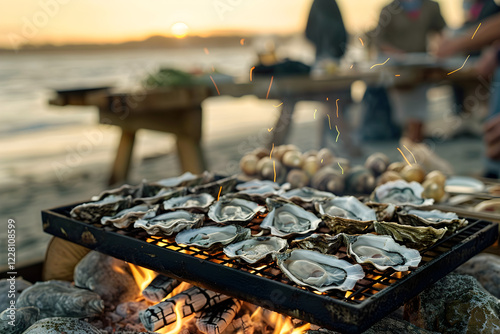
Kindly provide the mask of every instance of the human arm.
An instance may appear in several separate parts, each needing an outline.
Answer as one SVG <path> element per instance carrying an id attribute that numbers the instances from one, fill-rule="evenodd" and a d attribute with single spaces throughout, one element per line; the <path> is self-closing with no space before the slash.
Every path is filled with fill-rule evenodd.
<path id="1" fill-rule="evenodd" d="M 484 139 L 486 146 L 486 155 L 490 158 L 494 160 L 500 160 L 500 114 L 499 114 L 493 118 L 486 123 L 484 127 L 485 132 Z"/>

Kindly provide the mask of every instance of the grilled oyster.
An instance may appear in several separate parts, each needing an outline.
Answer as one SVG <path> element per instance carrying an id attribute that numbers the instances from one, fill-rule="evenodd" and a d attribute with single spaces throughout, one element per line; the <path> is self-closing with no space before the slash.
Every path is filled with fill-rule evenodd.
<path id="1" fill-rule="evenodd" d="M 133 186 L 126 184 L 125 184 L 121 186 L 121 187 L 109 190 L 106 190 L 102 192 L 98 195 L 91 198 L 92 201 L 100 201 L 107 197 L 112 195 L 117 196 L 121 196 L 125 197 L 130 196 L 135 197 L 140 190 L 142 186 Z"/>
<path id="2" fill-rule="evenodd" d="M 452 233 L 468 224 L 468 220 L 459 218 L 456 213 L 450 212 L 444 212 L 437 210 L 433 210 L 429 211 L 419 210 L 409 207 L 403 208 L 397 211 L 398 220 L 401 224 L 415 226 L 430 226 L 436 228 L 447 228 L 447 233 Z"/>
<path id="3" fill-rule="evenodd" d="M 147 231 L 151 235 L 164 235 L 169 236 L 183 230 L 197 227 L 202 223 L 204 216 L 203 214 L 197 214 L 182 210 L 175 211 L 155 216 L 154 212 L 150 215 L 146 215 L 141 219 L 137 220 L 134 224 L 134 228 L 141 228 Z"/>
<path id="4" fill-rule="evenodd" d="M 270 212 L 263 220 L 260 226 L 263 229 L 270 229 L 272 235 L 283 237 L 293 234 L 304 234 L 316 230 L 322 220 L 312 213 L 305 210 L 299 206 L 286 201 L 267 198 L 266 204 Z"/>
<path id="5" fill-rule="evenodd" d="M 214 197 L 214 198 L 218 197 L 220 192 L 220 196 L 222 196 L 233 191 L 237 183 L 237 179 L 236 176 L 231 176 L 207 183 L 202 184 L 189 188 L 189 192 L 194 194 L 207 193 Z"/>
<path id="6" fill-rule="evenodd" d="M 286 240 L 276 237 L 256 237 L 248 239 L 235 243 L 230 244 L 223 249 L 224 253 L 230 258 L 240 258 L 248 263 L 252 264 L 264 259 L 269 255 L 286 249 L 288 245 Z"/>
<path id="7" fill-rule="evenodd" d="M 208 194 L 204 193 L 202 194 L 192 194 L 184 196 L 176 197 L 171 198 L 163 202 L 163 206 L 164 210 L 174 210 L 181 209 L 186 210 L 191 209 L 195 209 L 203 211 L 207 210 L 210 205 L 212 204 L 215 198 Z"/>
<path id="8" fill-rule="evenodd" d="M 293 247 L 309 250 L 313 250 L 325 254 L 333 254 L 337 252 L 339 248 L 343 245 L 343 239 L 341 238 L 342 232 L 340 234 L 333 236 L 326 234 L 313 234 L 305 238 L 301 239 L 292 240 L 291 245 Z"/>
<path id="9" fill-rule="evenodd" d="M 140 204 L 153 205 L 169 199 L 173 197 L 185 195 L 186 189 L 181 187 L 179 188 L 162 188 L 152 187 L 146 184 L 144 187 L 145 190 L 141 193 L 141 197 L 133 199 L 133 203 L 136 205 Z"/>
<path id="10" fill-rule="evenodd" d="M 186 230 L 178 234 L 175 239 L 176 243 L 186 245 L 202 248 L 209 248 L 217 244 L 227 245 L 232 242 L 235 242 L 249 238 L 251 235 L 251 230 L 243 227 L 234 225 L 221 226 L 223 227 L 213 226 L 208 226 L 196 229 Z"/>
<path id="11" fill-rule="evenodd" d="M 348 233 L 362 233 L 372 227 L 373 223 L 377 218 L 374 210 L 368 207 L 352 196 L 345 196 L 343 197 L 338 197 L 321 202 L 315 202 L 315 208 L 320 214 L 327 225 L 334 234 L 343 232 Z"/>
<path id="12" fill-rule="evenodd" d="M 422 196 L 423 188 L 418 182 L 408 182 L 401 180 L 394 181 L 391 181 L 377 187 L 372 194 L 374 201 L 381 203 L 390 203 L 398 205 L 424 206 L 431 205 L 434 201 L 431 199 L 423 199 Z"/>
<path id="13" fill-rule="evenodd" d="M 427 227 L 403 225 L 397 223 L 387 222 L 375 222 L 374 225 L 375 231 L 379 234 L 388 235 L 392 236 L 395 240 L 403 243 L 408 247 L 419 250 L 419 251 L 431 246 L 445 235 L 447 228 L 442 228 L 438 229 L 428 226 Z"/>
<path id="14" fill-rule="evenodd" d="M 311 287 L 321 292 L 336 289 L 344 291 L 352 289 L 358 280 L 364 278 L 364 272 L 362 268 L 359 264 L 352 264 L 344 260 L 339 259 L 334 256 L 322 254 L 314 251 L 298 249 L 290 250 L 283 253 L 278 253 L 274 255 L 280 268 L 287 277 L 298 285 Z"/>
<path id="15" fill-rule="evenodd" d="M 250 181 L 239 184 L 236 186 L 236 190 L 241 191 L 241 190 L 254 189 L 264 187 L 264 186 L 273 188 L 275 190 L 279 190 L 282 188 L 281 187 L 278 183 L 270 181 L 271 180 L 261 180 L 255 179 Z"/>
<path id="16" fill-rule="evenodd" d="M 179 187 L 190 186 L 194 186 L 205 182 L 209 182 L 213 179 L 213 175 L 209 172 L 205 172 L 200 175 L 196 175 L 189 172 L 186 172 L 180 176 L 164 179 L 150 183 L 153 185 L 159 186 L 163 188 Z"/>
<path id="17" fill-rule="evenodd" d="M 101 225 L 107 225 L 112 224 L 118 228 L 126 228 L 132 224 L 138 219 L 142 218 L 148 211 L 155 212 L 159 206 L 152 206 L 141 204 L 131 208 L 125 209 L 119 212 L 113 216 L 105 216 L 101 218 Z"/>
<path id="18" fill-rule="evenodd" d="M 259 205 L 253 202 L 243 199 L 226 197 L 222 197 L 210 207 L 208 214 L 209 218 L 217 223 L 240 222 L 247 222 L 253 219 L 258 213 L 262 213 L 265 211 L 265 207 Z"/>
<path id="19" fill-rule="evenodd" d="M 395 214 L 396 209 L 396 205 L 395 205 L 391 203 L 384 203 L 369 202 L 365 203 L 365 205 L 374 210 L 378 221 L 392 221 Z"/>
<path id="20" fill-rule="evenodd" d="M 305 187 L 301 187 L 303 188 L 298 188 L 288 191 L 280 196 L 284 198 L 296 203 L 300 204 L 303 202 L 311 202 L 335 197 L 335 195 L 329 192 L 320 191 L 313 188 Z"/>
<path id="21" fill-rule="evenodd" d="M 99 201 L 92 202 L 81 204 L 73 208 L 70 213 L 71 217 L 83 221 L 92 223 L 97 222 L 104 216 L 112 216 L 116 214 L 120 211 L 124 209 L 129 207 L 132 197 L 130 196 L 124 197 L 122 196 L 110 195 Z"/>
<path id="22" fill-rule="evenodd" d="M 407 248 L 396 243 L 392 237 L 372 234 L 367 234 L 358 236 L 346 235 L 342 235 L 344 242 L 347 246 L 347 254 L 352 257 L 359 263 L 369 263 L 373 265 L 379 270 L 385 270 L 391 268 L 397 271 L 407 271 L 411 267 L 417 267 L 421 260 L 420 254 L 417 250 Z"/>

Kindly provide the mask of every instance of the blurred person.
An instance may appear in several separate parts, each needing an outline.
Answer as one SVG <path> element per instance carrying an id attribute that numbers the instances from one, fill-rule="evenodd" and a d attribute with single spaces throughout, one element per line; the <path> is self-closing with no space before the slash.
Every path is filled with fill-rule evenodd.
<path id="1" fill-rule="evenodd" d="M 490 87 L 491 96 L 490 103 L 489 114 L 484 127 L 484 139 L 486 147 L 485 172 L 486 177 L 498 178 L 500 175 L 500 13 L 484 21 L 472 40 L 471 36 L 474 34 L 476 27 L 473 28 L 461 36 L 451 39 L 444 40 L 439 47 L 436 53 L 439 57 L 448 57 L 463 51 L 473 51 L 489 45 L 491 46 L 478 64 L 478 73 L 483 76 L 493 77 Z M 500 8 L 500 0 L 496 6 Z"/>
<path id="2" fill-rule="evenodd" d="M 381 10 L 379 25 L 379 32 L 374 41 L 380 52 L 385 57 L 392 57 L 403 61 L 408 53 L 427 53 L 428 35 L 433 32 L 439 34 L 447 26 L 441 13 L 438 3 L 430 0 L 395 0 Z M 414 142 L 421 142 L 423 138 L 423 126 L 427 116 L 427 91 L 430 85 L 424 84 L 419 84 L 414 86 L 405 88 L 393 88 L 389 90 L 391 101 L 396 114 L 396 118 L 404 129 L 404 135 Z"/>

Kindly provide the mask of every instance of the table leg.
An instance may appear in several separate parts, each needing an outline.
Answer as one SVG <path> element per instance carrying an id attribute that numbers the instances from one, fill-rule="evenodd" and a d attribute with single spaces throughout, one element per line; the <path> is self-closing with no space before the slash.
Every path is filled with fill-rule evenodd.
<path id="1" fill-rule="evenodd" d="M 180 161 L 181 167 L 183 172 L 191 172 L 195 174 L 199 174 L 203 173 L 206 169 L 206 165 L 203 153 L 201 146 L 201 140 L 197 140 L 190 136 L 178 135 L 176 140 L 177 148 L 177 153 Z"/>
<path id="2" fill-rule="evenodd" d="M 126 181 L 129 171 L 136 131 L 134 130 L 130 130 L 122 129 L 122 133 L 118 147 L 117 152 L 114 163 L 112 169 L 110 178 L 108 182 L 109 185 L 113 185 L 118 183 L 122 183 Z"/>
<path id="3" fill-rule="evenodd" d="M 276 146 L 284 144 L 287 136 L 289 132 L 291 125 L 293 113 L 295 108 L 296 100 L 288 98 L 283 99 L 283 104 L 281 112 L 279 117 L 272 131 L 271 141 L 268 145 L 270 149 L 273 144 Z"/>

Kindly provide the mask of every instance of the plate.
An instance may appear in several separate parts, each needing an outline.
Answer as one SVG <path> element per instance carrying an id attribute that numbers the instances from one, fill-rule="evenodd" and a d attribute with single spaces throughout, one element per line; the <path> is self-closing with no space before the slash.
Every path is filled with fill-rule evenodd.
<path id="1" fill-rule="evenodd" d="M 445 185 L 445 191 L 452 193 L 476 193 L 484 191 L 485 187 L 484 183 L 478 180 L 471 177 L 457 176 L 452 176 L 447 179 Z"/>

